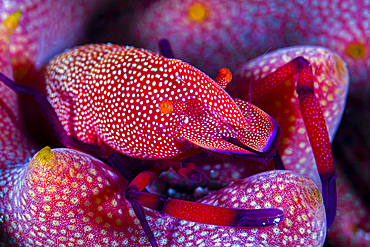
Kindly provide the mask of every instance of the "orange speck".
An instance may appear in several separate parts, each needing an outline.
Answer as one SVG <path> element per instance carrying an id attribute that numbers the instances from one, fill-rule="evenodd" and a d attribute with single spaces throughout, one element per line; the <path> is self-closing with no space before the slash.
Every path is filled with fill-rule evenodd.
<path id="1" fill-rule="evenodd" d="M 283 138 L 282 143 L 283 145 L 287 145 L 289 143 L 289 139 L 287 138 Z"/>
<path id="2" fill-rule="evenodd" d="M 292 84 L 293 83 L 289 80 L 287 80 L 284 82 L 285 86 L 290 87 Z"/>
<path id="3" fill-rule="evenodd" d="M 346 50 L 347 55 L 354 59 L 363 59 L 366 55 L 366 47 L 361 43 L 353 43 L 349 45 Z"/>
<path id="4" fill-rule="evenodd" d="M 99 216 L 95 218 L 95 222 L 98 223 L 102 223 L 102 218 Z"/>
<path id="5" fill-rule="evenodd" d="M 291 122 L 295 121 L 296 120 L 295 116 L 292 115 L 288 117 L 288 121 Z"/>
<path id="6" fill-rule="evenodd" d="M 174 106 L 172 102 L 167 100 L 162 100 L 164 101 L 160 102 L 160 108 L 162 113 L 165 114 L 169 114 L 173 112 L 174 108 Z"/>
<path id="7" fill-rule="evenodd" d="M 190 19 L 190 20 L 195 21 L 202 21 L 206 19 L 207 17 L 207 9 L 204 4 L 199 3 L 195 3 L 191 5 L 188 11 L 188 15 Z"/>
<path id="8" fill-rule="evenodd" d="M 281 107 L 282 106 L 282 102 L 280 101 L 275 101 L 275 106 L 277 107 Z"/>

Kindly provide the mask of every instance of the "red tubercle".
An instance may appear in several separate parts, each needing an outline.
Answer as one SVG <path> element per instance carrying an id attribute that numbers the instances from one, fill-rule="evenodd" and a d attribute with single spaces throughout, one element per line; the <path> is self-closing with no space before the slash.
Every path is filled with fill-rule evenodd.
<path id="1" fill-rule="evenodd" d="M 231 71 L 227 68 L 221 68 L 218 73 L 215 79 L 215 82 L 219 85 L 224 89 L 225 89 L 227 85 L 232 79 L 232 75 Z"/>

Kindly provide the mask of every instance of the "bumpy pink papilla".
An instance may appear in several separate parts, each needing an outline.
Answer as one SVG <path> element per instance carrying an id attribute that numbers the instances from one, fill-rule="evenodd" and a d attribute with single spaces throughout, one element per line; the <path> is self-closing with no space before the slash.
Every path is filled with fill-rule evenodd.
<path id="1" fill-rule="evenodd" d="M 5 187 L 7 191 L 4 198 L 3 217 L 5 221 L 4 229 L 9 239 L 13 239 L 16 243 L 25 244 L 33 244 L 52 245 L 73 243 L 78 245 L 85 244 L 96 244 L 116 246 L 118 239 L 122 245 L 134 234 L 136 240 L 131 242 L 139 245 L 145 242 L 145 235 L 139 228 L 139 223 L 133 211 L 128 208 L 129 203 L 123 199 L 124 195 L 125 181 L 116 172 L 100 161 L 86 154 L 72 150 L 60 149 L 51 151 L 47 146 L 36 154 L 28 164 L 10 174 L 4 174 L 7 178 Z M 24 216 L 20 218 L 14 217 L 13 213 Z M 13 183 L 9 181 L 16 179 Z"/>
<path id="2" fill-rule="evenodd" d="M 36 154 L 28 164 L 3 174 L 1 179 L 7 183 L 2 187 L 3 203 L 1 214 L 4 220 L 3 229 L 7 238 L 22 245 L 29 244 L 53 245 L 70 243 L 87 245 L 96 244 L 118 246 L 122 245 L 149 246 L 139 223 L 130 205 L 123 197 L 126 182 L 116 171 L 89 155 L 69 149 L 51 149 L 47 147 Z M 162 215 L 146 209 L 147 219 L 161 247 L 171 243 L 181 247 L 187 243 L 211 245 L 225 244 L 258 243 L 268 246 L 274 246 L 279 243 L 294 244 L 305 244 L 313 246 L 321 246 L 326 236 L 325 214 L 319 190 L 310 179 L 289 171 L 270 171 L 247 178 L 204 198 L 200 202 L 221 206 L 240 208 L 264 208 L 277 207 L 284 210 L 285 218 L 275 226 L 263 228 L 220 227 L 189 222 Z"/>

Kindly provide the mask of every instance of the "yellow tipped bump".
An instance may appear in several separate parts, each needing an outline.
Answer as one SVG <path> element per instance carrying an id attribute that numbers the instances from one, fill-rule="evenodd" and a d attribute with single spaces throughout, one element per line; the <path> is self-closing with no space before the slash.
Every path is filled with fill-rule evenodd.
<path id="1" fill-rule="evenodd" d="M 188 15 L 191 20 L 194 21 L 202 21 L 206 19 L 207 17 L 207 10 L 205 6 L 203 4 L 199 3 L 195 3 L 191 5 L 188 11 Z"/>
<path id="2" fill-rule="evenodd" d="M 32 160 L 33 168 L 37 169 L 43 169 L 45 170 L 53 166 L 55 162 L 55 155 L 51 152 L 51 148 L 47 146 L 46 146 L 37 153 Z"/>
<path id="3" fill-rule="evenodd" d="M 12 14 L 7 18 L 3 21 L 2 26 L 11 33 L 8 34 L 12 35 L 13 32 L 17 26 L 18 26 L 19 22 L 22 12 L 19 10 L 18 10 Z"/>
<path id="4" fill-rule="evenodd" d="M 348 54 L 351 58 L 359 60 L 359 59 L 363 59 L 366 55 L 366 48 L 364 44 L 360 43 L 353 43 L 349 45 L 346 50 L 347 56 Z"/>

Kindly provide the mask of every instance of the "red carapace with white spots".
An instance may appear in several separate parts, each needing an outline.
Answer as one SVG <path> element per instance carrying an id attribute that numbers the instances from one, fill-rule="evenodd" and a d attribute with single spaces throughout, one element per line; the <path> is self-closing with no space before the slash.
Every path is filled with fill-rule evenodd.
<path id="1" fill-rule="evenodd" d="M 167 58 L 146 50 L 115 45 L 97 44 L 77 47 L 56 57 L 45 66 L 46 93 L 62 124 L 69 135 L 85 142 L 99 146 L 104 144 L 126 155 L 141 159 L 165 159 L 183 157 L 189 151 L 199 147 L 218 152 L 257 156 L 263 156 L 266 160 L 273 156 L 276 149 L 275 144 L 279 137 L 279 126 L 271 117 L 253 105 L 240 100 L 234 101 L 223 89 L 231 79 L 231 72 L 226 69 L 221 69 L 216 82 L 197 69 L 179 60 Z"/>

